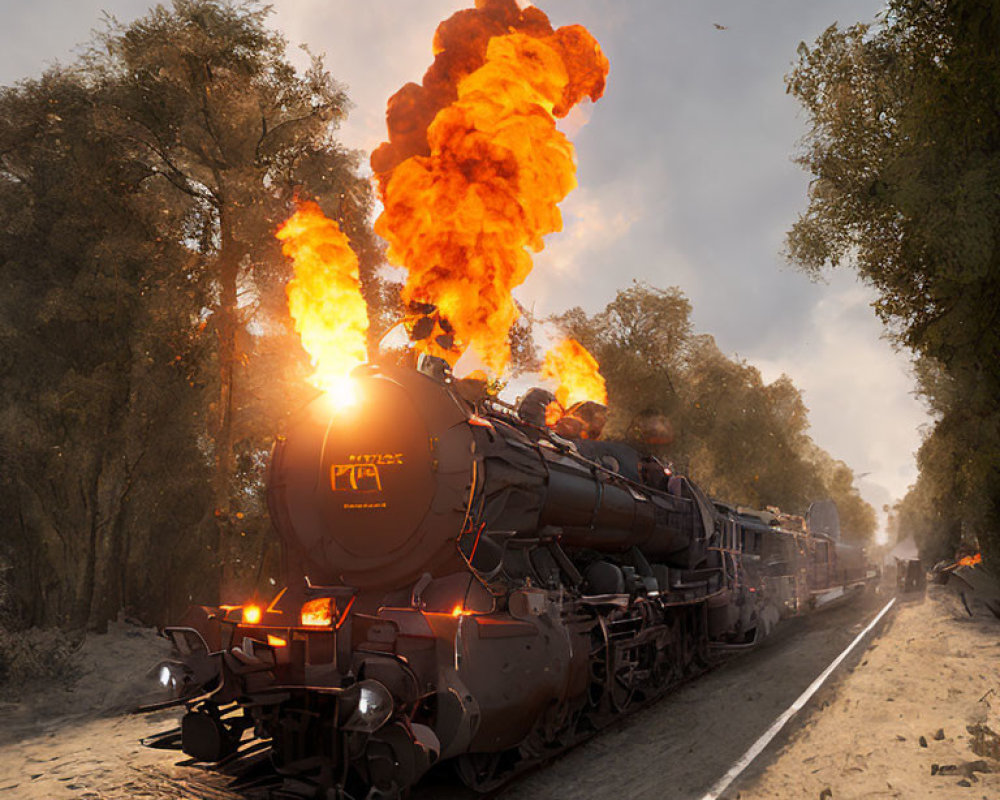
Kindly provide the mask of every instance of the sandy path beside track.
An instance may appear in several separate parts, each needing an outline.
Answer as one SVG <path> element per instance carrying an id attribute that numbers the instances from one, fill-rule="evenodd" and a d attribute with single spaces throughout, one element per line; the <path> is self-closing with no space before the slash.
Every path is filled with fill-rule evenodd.
<path id="1" fill-rule="evenodd" d="M 140 744 L 141 738 L 176 724 L 176 715 L 161 713 L 150 718 L 126 717 L 90 719 L 64 718 L 51 720 L 32 736 L 0 748 L 0 797 L 5 800 L 85 800 L 174 800 L 179 797 L 195 800 L 229 800 L 238 796 L 224 791 L 225 778 L 176 765 L 179 753 L 145 748 Z"/>
<path id="2" fill-rule="evenodd" d="M 80 674 L 71 684 L 59 680 L 20 689 L 18 702 L 0 702 L 0 800 L 173 800 L 180 797 L 195 800 L 228 800 L 237 796 L 221 791 L 226 779 L 203 771 L 175 766 L 181 753 L 143 748 L 140 739 L 176 726 L 180 713 L 168 711 L 142 716 L 122 715 L 123 711 L 136 706 L 157 681 L 148 675 L 150 667 L 170 654 L 169 644 L 152 630 L 125 623 L 111 623 L 108 634 L 89 637 L 73 657 Z"/>
<path id="3" fill-rule="evenodd" d="M 970 618 L 955 595 L 944 587 L 931 586 L 926 597 L 903 602 L 883 635 L 873 641 L 853 671 L 817 697 L 782 750 L 724 795 L 742 800 L 773 798 L 903 798 L 995 800 L 1000 797 L 1000 772 L 980 772 L 975 766 L 1000 771 L 1000 763 L 972 752 L 968 726 L 984 722 L 990 713 L 991 728 L 1000 734 L 1000 621 L 981 608 Z M 946 768 L 942 774 L 931 775 L 934 764 Z"/>

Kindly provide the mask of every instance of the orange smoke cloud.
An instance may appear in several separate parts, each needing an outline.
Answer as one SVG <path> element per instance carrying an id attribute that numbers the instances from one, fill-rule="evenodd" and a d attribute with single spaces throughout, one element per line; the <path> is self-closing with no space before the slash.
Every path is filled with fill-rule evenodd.
<path id="1" fill-rule="evenodd" d="M 510 291 L 524 281 L 533 266 L 529 252 L 542 250 L 544 235 L 562 229 L 558 204 L 576 184 L 573 146 L 554 123 L 585 97 L 597 100 L 603 92 L 608 63 L 595 39 L 580 25 L 553 30 L 546 16 L 534 6 L 521 10 L 513 0 L 478 0 L 476 8 L 457 13 L 440 25 L 434 40 L 435 61 L 420 85 L 407 84 L 390 99 L 387 114 L 389 140 L 374 152 L 371 160 L 385 207 L 374 229 L 389 242 L 388 259 L 409 271 L 401 299 L 408 304 L 432 304 L 438 308 L 433 333 L 416 342 L 421 351 L 446 358 L 452 364 L 470 346 L 484 363 L 499 374 L 509 361 L 508 331 L 519 315 Z"/>
<path id="2" fill-rule="evenodd" d="M 365 303 L 361 294 L 358 260 L 336 222 L 326 217 L 315 202 L 303 202 L 277 232 L 284 254 L 294 261 L 294 276 L 286 288 L 290 312 L 303 346 L 317 369 L 310 381 L 325 391 L 342 395 L 350 370 L 366 360 L 366 336 L 368 321 Z"/>
<path id="3" fill-rule="evenodd" d="M 598 361 L 575 339 L 565 339 L 546 353 L 541 373 L 542 378 L 558 387 L 555 391 L 557 400 L 564 410 L 576 403 L 588 400 L 607 405 L 607 394 L 605 380 L 600 374 Z M 548 412 L 546 422 L 551 425 Z M 557 419 L 553 412 L 552 418 Z"/>

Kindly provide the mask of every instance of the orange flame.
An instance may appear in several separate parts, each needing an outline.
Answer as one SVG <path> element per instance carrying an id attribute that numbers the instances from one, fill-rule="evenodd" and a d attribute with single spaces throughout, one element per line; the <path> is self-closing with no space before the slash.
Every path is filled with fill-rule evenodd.
<path id="1" fill-rule="evenodd" d="M 313 626 L 328 627 L 332 625 L 333 619 L 334 601 L 330 598 L 318 598 L 308 601 L 301 607 L 300 618 L 302 626 Z"/>
<path id="2" fill-rule="evenodd" d="M 959 559 L 957 563 L 958 565 L 963 566 L 972 567 L 982 562 L 982 558 L 981 553 L 976 553 L 970 556 L 965 556 Z"/>
<path id="3" fill-rule="evenodd" d="M 315 202 L 301 202 L 296 211 L 276 233 L 285 255 L 294 260 L 294 276 L 286 288 L 290 311 L 295 327 L 316 371 L 311 379 L 313 384 L 340 400 L 349 401 L 349 372 L 365 360 L 368 320 L 365 302 L 361 294 L 358 260 L 336 222 L 326 217 Z"/>
<path id="4" fill-rule="evenodd" d="M 565 409 L 579 402 L 588 400 L 607 405 L 607 394 L 605 380 L 600 374 L 598 361 L 576 340 L 570 338 L 562 341 L 546 353 L 541 373 L 543 379 L 555 383 L 558 388 L 554 391 L 559 404 Z M 546 409 L 546 423 L 549 424 L 550 409 Z"/>
<path id="5" fill-rule="evenodd" d="M 384 206 L 374 229 L 389 242 L 388 260 L 409 270 L 402 301 L 436 306 L 438 318 L 431 334 L 417 343 L 419 350 L 454 362 L 470 345 L 482 362 L 500 374 L 509 360 L 508 331 L 519 315 L 510 291 L 524 281 L 533 266 L 528 250 L 541 251 L 542 237 L 563 227 L 557 204 L 575 187 L 574 149 L 568 139 L 555 128 L 555 117 L 563 117 L 586 96 L 596 101 L 603 92 L 608 63 L 595 39 L 580 25 L 553 30 L 545 14 L 533 6 L 521 10 L 514 0 L 477 0 L 476 8 L 458 12 L 439 26 L 434 41 L 435 60 L 420 86 L 409 83 L 390 99 L 387 114 L 389 139 L 371 155 Z"/>
<path id="6" fill-rule="evenodd" d="M 553 399 L 546 407 L 545 412 L 545 423 L 547 427 L 552 427 L 556 425 L 560 419 L 564 416 L 565 410 L 559 402 Z"/>

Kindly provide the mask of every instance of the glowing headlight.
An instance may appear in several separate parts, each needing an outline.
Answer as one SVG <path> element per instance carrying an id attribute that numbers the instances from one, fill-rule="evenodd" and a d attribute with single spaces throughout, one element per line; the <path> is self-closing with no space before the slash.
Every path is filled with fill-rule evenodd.
<path id="1" fill-rule="evenodd" d="M 391 716 L 394 709 L 394 705 L 392 695 L 385 686 L 375 680 L 365 680 L 356 685 L 350 692 L 344 694 L 344 702 L 348 703 L 356 696 L 356 707 L 342 727 L 345 730 L 371 732 L 375 731 L 387 722 Z"/>
<path id="2" fill-rule="evenodd" d="M 313 380 L 314 384 L 323 390 L 328 413 L 338 413 L 346 411 L 357 405 L 359 399 L 357 382 L 349 376 L 322 374 L 318 373 Z"/>
<path id="3" fill-rule="evenodd" d="M 159 671 L 159 682 L 163 687 L 172 689 L 176 688 L 176 680 L 172 672 L 168 666 L 162 665 Z"/>
<path id="4" fill-rule="evenodd" d="M 181 696 L 187 687 L 189 680 L 189 671 L 184 664 L 174 661 L 165 661 L 155 666 L 147 673 L 147 677 L 151 678 L 155 677 L 157 681 L 171 698 L 176 698 Z"/>

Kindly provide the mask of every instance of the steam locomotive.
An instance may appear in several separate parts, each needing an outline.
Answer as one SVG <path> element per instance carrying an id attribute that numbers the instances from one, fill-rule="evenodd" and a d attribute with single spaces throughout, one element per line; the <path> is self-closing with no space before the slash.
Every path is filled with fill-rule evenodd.
<path id="1" fill-rule="evenodd" d="M 424 357 L 420 369 L 367 365 L 355 371 L 359 403 L 336 411 L 319 397 L 277 442 L 270 463 L 267 500 L 282 544 L 286 585 L 268 606 L 204 608 L 196 623 L 166 629 L 178 655 L 159 670 L 187 711 L 174 739 L 196 761 L 226 763 L 251 747 L 266 750 L 283 785 L 279 797 L 388 798 L 404 795 L 434 764 L 449 760 L 468 787 L 487 792 L 522 769 L 558 753 L 726 655 L 755 646 L 779 621 L 861 588 L 872 578 L 861 557 L 828 536 L 783 529 L 708 499 L 694 483 L 626 444 L 561 435 L 544 423 L 545 395 L 534 389 L 514 408 L 453 379 L 445 363 Z"/>

